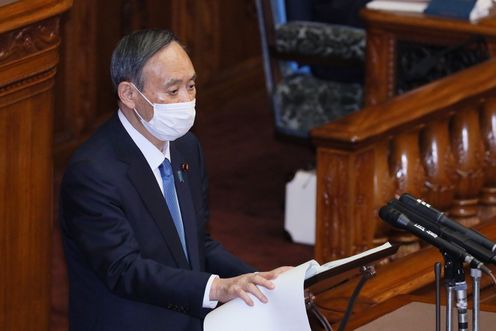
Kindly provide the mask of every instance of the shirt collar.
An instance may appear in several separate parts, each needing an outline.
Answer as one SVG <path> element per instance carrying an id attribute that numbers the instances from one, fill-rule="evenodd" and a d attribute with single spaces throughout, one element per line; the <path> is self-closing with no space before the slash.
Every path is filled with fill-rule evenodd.
<path id="1" fill-rule="evenodd" d="M 139 132 L 135 129 L 125 116 L 119 108 L 118 113 L 118 117 L 125 129 L 142 153 L 152 170 L 158 168 L 163 162 L 165 158 L 171 160 L 170 155 L 170 146 L 169 142 L 165 142 L 164 151 L 161 151 Z"/>

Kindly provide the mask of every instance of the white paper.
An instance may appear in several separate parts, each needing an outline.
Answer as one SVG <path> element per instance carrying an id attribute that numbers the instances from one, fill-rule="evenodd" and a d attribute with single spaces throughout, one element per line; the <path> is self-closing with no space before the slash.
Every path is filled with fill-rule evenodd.
<path id="1" fill-rule="evenodd" d="M 354 260 L 367 256 L 386 249 L 392 246 L 389 242 L 384 243 L 384 244 L 355 255 L 337 260 L 331 261 L 325 264 L 321 265 L 318 269 L 318 273 L 338 267 L 338 266 L 346 264 Z"/>
<path id="2" fill-rule="evenodd" d="M 204 331 L 311 331 L 306 311 L 304 295 L 304 281 L 309 278 L 319 273 L 368 255 L 387 249 L 392 245 L 388 242 L 382 245 L 350 257 L 329 262 L 321 266 L 315 260 L 311 260 L 287 271 L 279 276 L 273 282 L 276 288 L 272 290 L 259 287 L 269 300 L 265 305 L 252 295 L 254 306 L 250 307 L 245 302 L 238 298 L 231 301 L 210 312 L 206 317 L 204 323 Z"/>
<path id="3" fill-rule="evenodd" d="M 204 331 L 311 331 L 306 311 L 304 299 L 304 279 L 312 275 L 307 275 L 307 271 L 312 274 L 318 265 L 316 261 L 312 260 L 287 271 L 279 276 L 273 282 L 276 288 L 272 290 L 261 288 L 262 292 L 266 295 L 269 301 L 265 304 L 261 303 L 257 298 L 252 297 L 255 306 L 249 307 L 245 302 L 238 298 L 231 301 L 210 312 L 206 317 L 204 323 Z"/>

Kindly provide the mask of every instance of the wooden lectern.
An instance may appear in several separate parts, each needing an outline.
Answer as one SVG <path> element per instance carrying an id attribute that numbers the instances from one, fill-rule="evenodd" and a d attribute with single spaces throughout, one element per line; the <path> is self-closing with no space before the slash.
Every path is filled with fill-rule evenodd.
<path id="1" fill-rule="evenodd" d="M 11 331 L 48 331 L 50 319 L 50 300 L 51 234 L 53 214 L 52 201 L 52 177 L 53 85 L 58 59 L 60 15 L 72 6 L 72 0 L 0 0 L 0 202 L 0 330 Z"/>

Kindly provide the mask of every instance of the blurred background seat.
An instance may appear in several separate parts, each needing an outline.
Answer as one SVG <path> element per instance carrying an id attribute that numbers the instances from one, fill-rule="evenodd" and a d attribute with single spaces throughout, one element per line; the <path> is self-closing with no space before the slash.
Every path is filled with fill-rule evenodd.
<path id="1" fill-rule="evenodd" d="M 283 134 L 296 137 L 306 138 L 311 129 L 360 109 L 362 105 L 363 62 L 365 50 L 365 32 L 361 27 L 315 21 L 323 12 L 323 1 L 281 0 L 256 0 L 261 38 L 266 85 L 267 91 L 274 114 L 276 131 Z M 358 9 L 354 12 L 358 18 Z M 332 8 L 325 8 L 332 12 Z"/>

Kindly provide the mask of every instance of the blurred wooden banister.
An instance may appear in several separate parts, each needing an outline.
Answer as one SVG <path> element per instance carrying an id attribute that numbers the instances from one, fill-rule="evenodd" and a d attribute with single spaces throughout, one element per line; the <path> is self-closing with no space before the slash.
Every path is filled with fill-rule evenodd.
<path id="1" fill-rule="evenodd" d="M 314 142 L 319 146 L 350 148 L 355 148 L 400 131 L 404 128 L 412 125 L 419 124 L 433 116 L 437 115 L 462 102 L 470 103 L 487 95 L 495 95 L 496 83 L 496 59 L 492 59 L 486 62 L 404 94 L 382 104 L 365 108 L 342 119 L 312 130 L 311 134 Z"/>
<path id="2" fill-rule="evenodd" d="M 496 132 L 496 60 L 493 59 L 422 87 L 378 105 L 365 108 L 340 120 L 315 129 L 311 133 L 317 148 L 317 229 L 315 254 L 320 263 L 356 253 L 384 240 L 392 240 L 409 248 L 405 252 L 418 249 L 418 241 L 405 233 L 392 231 L 377 220 L 377 210 L 396 194 L 407 192 L 425 199 L 468 225 L 476 224 L 481 220 L 494 216 L 495 189 L 493 185 L 495 163 L 493 149 Z"/>

